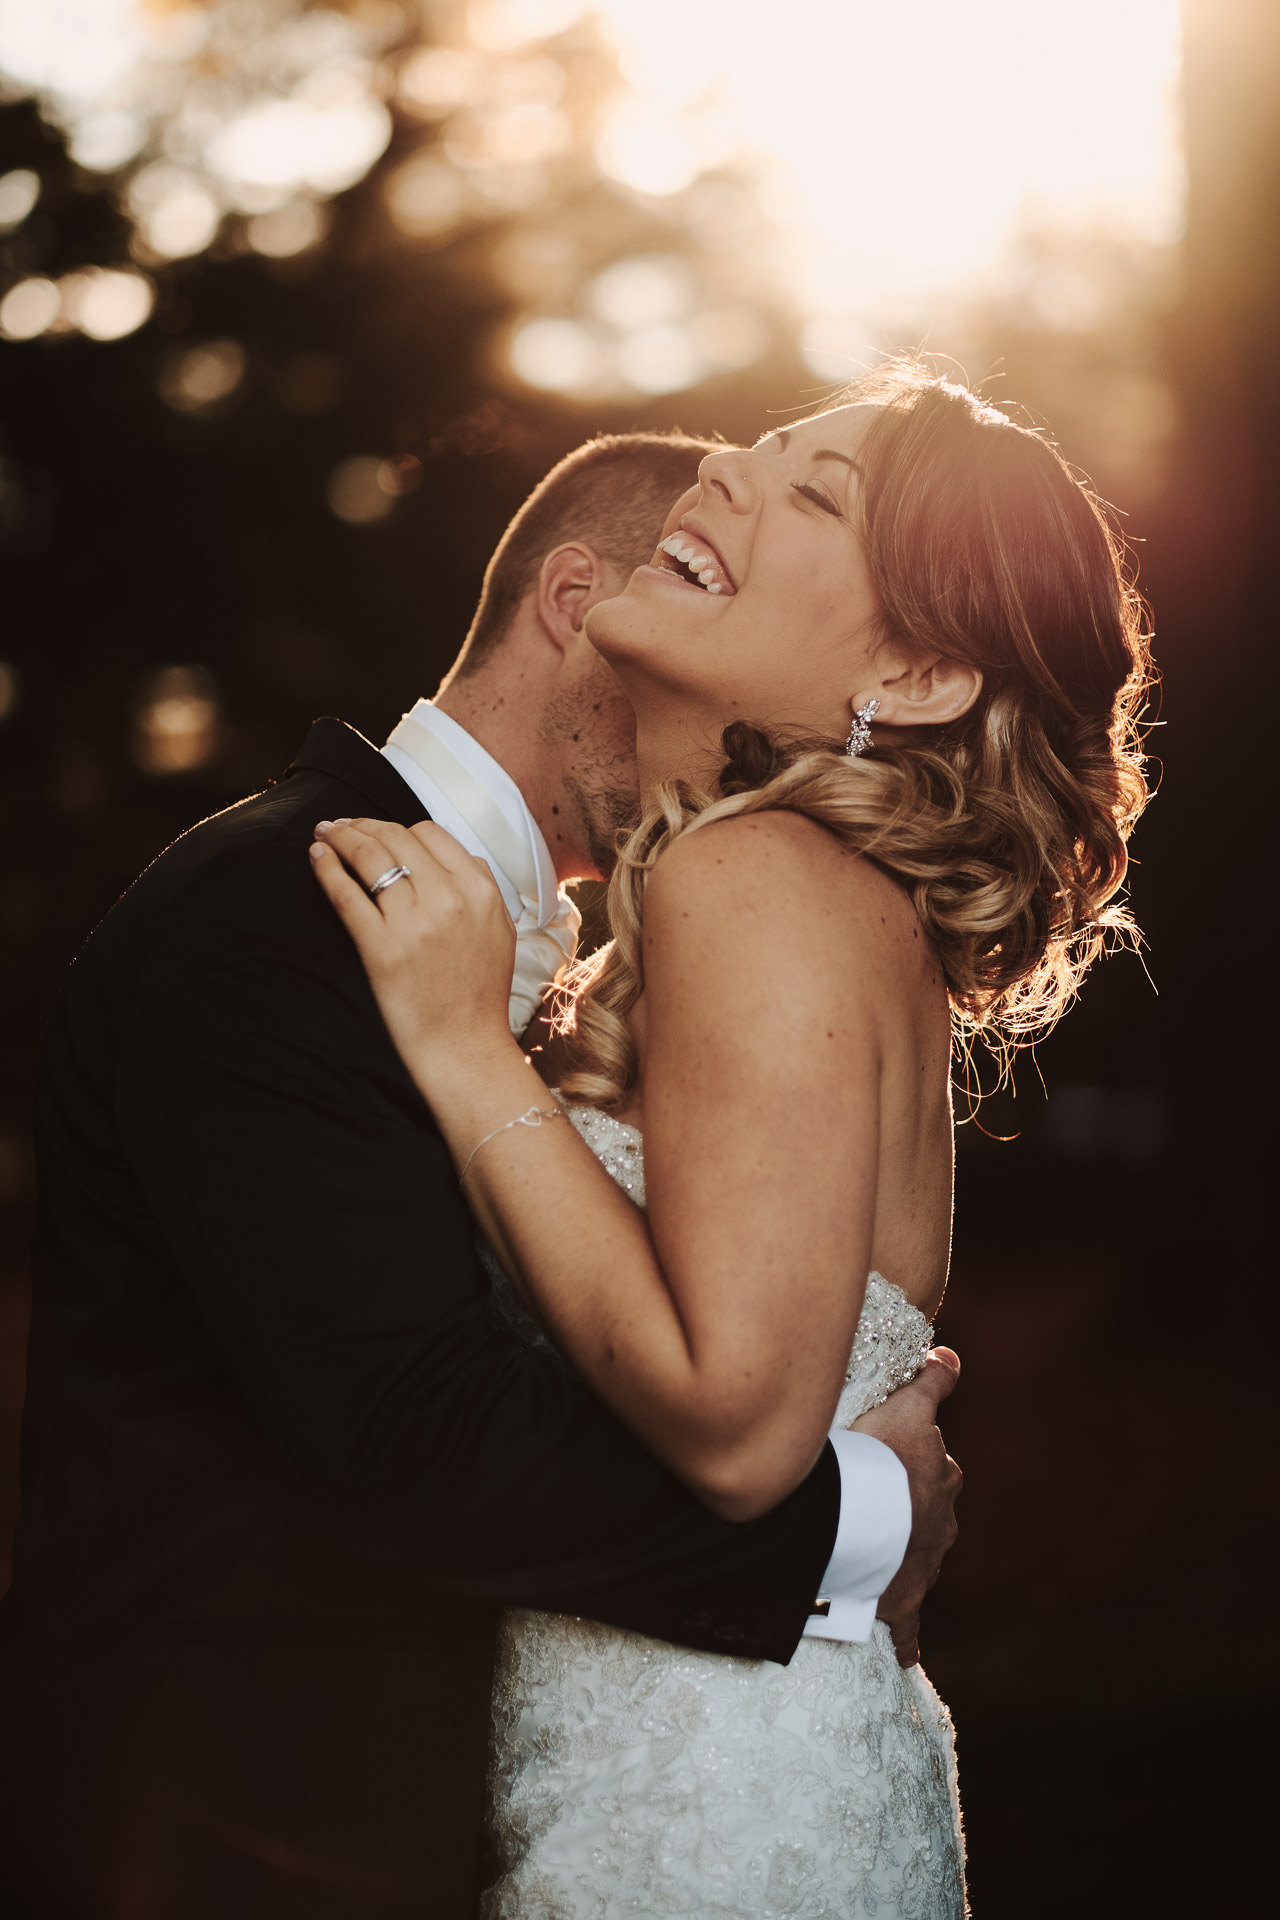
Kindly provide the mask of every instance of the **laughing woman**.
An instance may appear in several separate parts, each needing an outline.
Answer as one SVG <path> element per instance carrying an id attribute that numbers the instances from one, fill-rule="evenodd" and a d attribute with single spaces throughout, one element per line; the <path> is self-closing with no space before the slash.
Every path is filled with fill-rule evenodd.
<path id="1" fill-rule="evenodd" d="M 554 1103 L 506 1028 L 513 932 L 489 875 L 438 828 L 351 822 L 329 833 L 315 870 L 358 944 L 395 1042 L 440 1123 L 529 1338 L 545 1338 L 716 1513 L 745 1520 L 779 1501 L 810 1470 L 831 1424 L 848 1424 L 920 1365 L 947 1277 L 952 1203 L 951 1044 L 956 1029 L 1021 1040 L 1058 1017 L 1121 910 L 1126 839 L 1146 799 L 1135 730 L 1149 667 L 1134 596 L 1100 507 L 1045 439 L 918 368 L 893 368 L 863 383 L 841 404 L 745 450 L 715 452 L 672 514 L 655 560 L 591 615 L 590 634 L 634 702 L 645 809 L 610 885 L 612 943 L 570 982 L 566 1068 Z M 497 1685 L 491 1823 L 502 1872 L 486 1898 L 489 1920 L 601 1916 L 962 1916 L 963 1856 L 950 1721 L 919 1667 L 900 1668 L 883 1623 L 866 1645 L 805 1638 L 789 1667 L 693 1653 L 582 1620 L 520 1612 L 507 1616 Z M 365 889 L 392 862 L 413 872 L 371 901 Z"/>

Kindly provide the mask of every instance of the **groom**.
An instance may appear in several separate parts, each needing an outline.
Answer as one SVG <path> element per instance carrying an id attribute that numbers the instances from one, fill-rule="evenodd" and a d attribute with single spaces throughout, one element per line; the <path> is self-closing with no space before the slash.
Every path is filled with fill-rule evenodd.
<path id="1" fill-rule="evenodd" d="M 603 871 L 636 789 L 630 709 L 582 630 L 585 613 L 650 556 L 670 501 L 692 483 L 704 445 L 678 437 L 634 436 L 579 448 L 534 492 L 496 550 L 467 644 L 433 705 L 419 702 L 380 752 L 335 720 L 317 722 L 284 781 L 193 829 L 151 866 L 93 935 L 72 971 L 49 1038 L 37 1112 L 42 1201 L 14 1586 L 0 1614 L 0 1910 L 54 1920 L 345 1920 L 408 1915 L 464 1920 L 475 1912 L 494 1627 L 503 1603 L 579 1613 L 701 1649 L 787 1661 L 802 1632 L 865 1639 L 878 1604 L 909 1659 L 920 1599 L 952 1538 L 957 1476 L 933 1425 L 952 1370 L 941 1362 L 824 1452 L 807 1481 L 766 1518 L 743 1527 L 714 1520 L 560 1369 L 492 1328 L 449 1154 L 386 1036 L 353 946 L 313 880 L 306 851 L 318 818 L 370 814 L 411 824 L 428 814 L 491 863 L 521 933 L 511 1019 L 520 1032 L 572 941 L 574 915 L 557 881 Z"/>

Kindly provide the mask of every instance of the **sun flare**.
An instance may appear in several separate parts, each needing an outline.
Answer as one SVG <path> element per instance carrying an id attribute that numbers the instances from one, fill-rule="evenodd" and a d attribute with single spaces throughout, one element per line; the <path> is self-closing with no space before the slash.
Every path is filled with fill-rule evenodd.
<path id="1" fill-rule="evenodd" d="M 494 257 L 519 306 L 501 355 L 522 383 L 584 398 L 676 392 L 753 363 L 780 319 L 821 379 L 841 379 L 887 343 L 928 342 L 958 304 L 1025 288 L 1029 238 L 1061 241 L 1059 255 L 1037 266 L 1032 302 L 1050 325 L 1088 329 L 1107 299 L 1060 249 L 1101 233 L 1114 251 L 1166 246 L 1180 233 L 1184 187 L 1178 106 L 1179 0 L 1077 0 L 1069 7 L 1010 0 L 792 0 L 774 9 L 715 0 L 459 0 L 422 10 L 430 38 L 414 45 L 414 16 L 397 4 L 336 9 L 272 0 L 0 0 L 0 75 L 39 94 L 80 169 L 116 177 L 142 271 L 203 252 L 225 237 L 284 260 L 324 244 L 328 198 L 361 180 L 389 148 L 395 105 L 426 137 L 388 172 L 383 194 L 392 223 L 412 247 L 443 246 L 468 223 L 515 223 Z M 590 168 L 656 222 L 657 240 L 577 270 L 564 210 Z M 0 337 L 26 339 L 54 327 L 81 326 L 82 288 L 32 276 L 6 292 Z M 597 102 L 570 99 L 574 48 L 611 42 L 620 83 Z M 25 220 L 40 182 L 21 168 L 0 178 L 0 232 Z M 139 326 L 151 309 L 118 274 L 111 327 Z M 684 242 L 692 237 L 705 269 L 697 285 Z"/>
<path id="2" fill-rule="evenodd" d="M 606 130 L 605 164 L 651 191 L 682 139 L 691 167 L 709 142 L 745 144 L 759 155 L 773 217 L 792 235 L 788 265 L 799 306 L 813 314 L 920 307 L 934 292 L 990 274 L 1021 225 L 1106 225 L 1149 241 L 1171 241 L 1179 229 L 1183 189 L 1176 95 L 1179 70 L 1178 0 L 1073 0 L 1072 6 L 1029 6 L 1022 0 L 900 0 L 888 7 L 863 0 L 790 0 L 784 11 L 743 8 L 738 0 L 599 0 L 618 42 L 632 92 L 619 111 L 623 137 Z"/>

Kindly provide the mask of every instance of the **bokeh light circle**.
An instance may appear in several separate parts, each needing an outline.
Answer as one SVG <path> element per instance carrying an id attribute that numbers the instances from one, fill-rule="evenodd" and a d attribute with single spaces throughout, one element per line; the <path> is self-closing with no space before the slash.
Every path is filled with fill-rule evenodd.
<path id="1" fill-rule="evenodd" d="M 34 276 L 23 280 L 11 287 L 0 302 L 0 336 L 12 341 L 24 341 L 36 338 L 48 330 L 58 318 L 61 310 L 61 298 L 55 282 L 40 276 Z"/>

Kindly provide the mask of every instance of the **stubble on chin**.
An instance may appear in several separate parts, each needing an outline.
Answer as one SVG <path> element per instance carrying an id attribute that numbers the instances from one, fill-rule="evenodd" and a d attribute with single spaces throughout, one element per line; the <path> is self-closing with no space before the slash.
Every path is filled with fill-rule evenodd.
<path id="1" fill-rule="evenodd" d="M 588 852 L 596 870 L 606 879 L 612 874 L 620 847 L 639 821 L 640 803 L 633 763 L 630 784 L 582 783 L 574 776 L 566 780 L 566 788 L 579 813 Z"/>
<path id="2" fill-rule="evenodd" d="M 587 714 L 579 716 L 574 747 L 564 778 L 564 792 L 575 812 L 581 838 L 597 872 L 607 878 L 613 871 L 621 843 L 637 824 L 640 813 L 639 779 L 631 708 L 614 684 L 608 691 L 608 698 L 589 701 Z"/>

